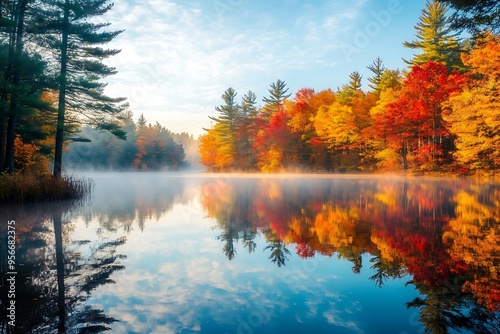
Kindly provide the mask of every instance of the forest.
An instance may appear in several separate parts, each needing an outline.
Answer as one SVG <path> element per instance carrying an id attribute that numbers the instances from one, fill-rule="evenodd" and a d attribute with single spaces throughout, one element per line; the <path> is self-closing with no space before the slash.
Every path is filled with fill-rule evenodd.
<path id="1" fill-rule="evenodd" d="M 364 82 L 358 70 L 350 73 L 348 83 L 334 90 L 328 89 L 317 92 L 310 88 L 302 88 L 292 95 L 283 79 L 270 84 L 269 95 L 262 99 L 263 107 L 258 107 L 256 94 L 250 90 L 239 101 L 234 88 L 228 88 L 222 95 L 223 103 L 216 108 L 217 117 L 210 117 L 214 124 L 200 139 L 201 163 L 213 171 L 259 171 L 263 172 L 300 171 L 370 172 L 398 171 L 417 173 L 491 174 L 500 168 L 500 74 L 500 39 L 495 29 L 498 25 L 498 4 L 487 1 L 474 2 L 440 1 L 427 1 L 416 27 L 416 40 L 404 42 L 404 46 L 415 50 L 414 58 L 405 61 L 409 67 L 402 69 L 390 69 L 385 67 L 383 59 L 377 58 L 367 66 L 372 75 L 367 80 L 367 90 L 362 89 Z M 470 38 L 460 38 L 460 32 L 465 26 L 470 33 Z M 458 10 L 449 16 L 449 4 Z"/>
<path id="2" fill-rule="evenodd" d="M 63 159 L 64 166 L 71 170 L 134 170 L 139 171 L 173 170 L 195 166 L 199 156 L 192 151 L 197 150 L 198 144 L 194 137 L 185 132 L 179 134 L 173 133 L 157 122 L 153 125 L 148 123 L 142 113 L 137 122 L 134 122 L 132 112 L 121 122 L 121 128 L 126 134 L 126 140 L 120 139 L 108 132 L 100 131 L 88 126 L 81 128 L 79 135 L 91 141 L 89 142 L 74 142 L 69 145 Z"/>

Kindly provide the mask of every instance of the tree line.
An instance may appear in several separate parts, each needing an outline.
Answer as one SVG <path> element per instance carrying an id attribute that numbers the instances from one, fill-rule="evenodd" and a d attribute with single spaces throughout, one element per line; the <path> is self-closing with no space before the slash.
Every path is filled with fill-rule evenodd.
<path id="1" fill-rule="evenodd" d="M 500 167 L 500 113 L 498 105 L 500 62 L 500 38 L 494 34 L 495 22 L 478 21 L 470 8 L 468 18 L 473 36 L 465 41 L 458 38 L 458 33 L 448 15 L 448 6 L 439 1 L 427 1 L 416 28 L 417 35 L 414 41 L 405 42 L 404 46 L 419 51 L 407 63 L 409 68 L 402 70 L 385 68 L 382 58 L 377 58 L 368 67 L 371 73 L 368 82 L 369 90 L 363 90 L 363 78 L 357 70 L 349 75 L 349 83 L 334 91 L 330 89 L 317 92 L 309 88 L 299 89 L 292 98 L 284 81 L 279 80 L 270 85 L 268 96 L 263 98 L 263 106 L 258 108 L 256 94 L 250 91 L 238 102 L 236 90 L 228 88 L 222 96 L 223 104 L 217 107 L 218 117 L 210 117 L 214 124 L 200 139 L 201 162 L 211 170 L 217 171 L 238 170 L 257 170 L 271 172 L 286 170 L 363 171 L 398 170 L 453 172 L 495 171 Z M 487 24 L 492 27 L 492 32 L 477 29 Z"/>
<path id="2" fill-rule="evenodd" d="M 186 133 L 177 134 L 173 133 L 157 122 L 153 125 L 148 123 L 142 114 L 136 123 L 132 118 L 132 113 L 128 113 L 128 116 L 118 123 L 126 135 L 126 140 L 122 140 L 107 132 L 99 131 L 91 127 L 86 126 L 81 129 L 80 135 L 91 140 L 91 143 L 81 142 L 75 142 L 70 144 L 63 160 L 65 166 L 71 169 L 96 170 L 153 170 L 176 169 L 189 166 L 186 160 L 185 147 L 197 145 L 197 141 L 190 135 Z"/>

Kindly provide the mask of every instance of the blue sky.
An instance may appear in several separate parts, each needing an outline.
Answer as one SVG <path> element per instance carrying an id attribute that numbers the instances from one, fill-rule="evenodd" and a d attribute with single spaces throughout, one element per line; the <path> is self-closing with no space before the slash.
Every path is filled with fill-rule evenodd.
<path id="1" fill-rule="evenodd" d="M 387 67 L 393 69 L 406 67 L 401 58 L 410 58 L 414 51 L 403 48 L 402 42 L 415 39 L 415 27 L 426 0 L 349 0 L 312 1 L 286 0 L 255 1 L 247 0 L 206 0 L 192 1 L 170 0 L 116 0 L 114 8 L 104 17 L 114 28 L 126 30 L 108 46 L 121 49 L 121 53 L 109 60 L 109 64 L 117 68 L 120 73 L 108 79 L 108 95 L 127 97 L 136 120 L 142 112 L 150 123 L 158 122 L 175 132 L 188 132 L 196 136 L 204 133 L 201 127 L 211 127 L 208 115 L 216 115 L 214 107 L 222 103 L 220 96 L 229 87 L 234 87 L 240 99 L 249 89 L 256 93 L 259 103 L 268 92 L 269 84 L 279 79 L 284 80 L 292 93 L 303 87 L 313 88 L 317 91 L 328 88 L 334 89 L 348 82 L 349 72 L 358 71 L 363 74 L 364 84 L 370 74 L 366 67 L 379 55 Z"/>

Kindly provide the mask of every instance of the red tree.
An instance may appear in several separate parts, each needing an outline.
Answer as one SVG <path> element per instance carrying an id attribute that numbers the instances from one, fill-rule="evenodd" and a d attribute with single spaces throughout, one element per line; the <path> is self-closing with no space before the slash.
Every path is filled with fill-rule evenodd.
<path id="1" fill-rule="evenodd" d="M 434 164 L 441 162 L 449 150 L 450 137 L 447 125 L 442 118 L 443 104 L 451 95 L 459 92 L 464 83 L 465 79 L 463 75 L 454 71 L 449 74 L 445 65 L 429 60 L 426 64 L 413 66 L 406 79 L 399 100 L 386 106 L 386 112 L 376 117 L 376 131 L 378 135 L 386 139 L 388 146 L 395 148 L 402 157 L 404 168 L 408 168 L 407 154 L 415 156 L 416 163 L 421 166 L 427 163 Z"/>

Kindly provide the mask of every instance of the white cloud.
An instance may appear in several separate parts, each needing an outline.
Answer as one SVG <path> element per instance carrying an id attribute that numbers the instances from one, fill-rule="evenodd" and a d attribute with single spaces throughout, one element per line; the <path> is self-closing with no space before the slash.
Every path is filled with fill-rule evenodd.
<path id="1" fill-rule="evenodd" d="M 253 8 L 255 4 L 244 1 L 224 10 L 204 7 L 199 2 L 177 2 L 170 0 L 132 0 L 116 2 L 114 7 L 107 15 L 106 20 L 112 23 L 112 29 L 126 29 L 111 45 L 121 49 L 121 53 L 108 61 L 119 70 L 119 74 L 109 80 L 108 93 L 114 96 L 127 96 L 137 118 L 142 112 L 153 124 L 156 120 L 175 131 L 186 131 L 197 134 L 202 133 L 201 126 L 209 126 L 207 109 L 211 110 L 220 103 L 220 95 L 230 86 L 241 88 L 240 96 L 249 89 L 266 93 L 267 85 L 290 71 L 303 71 L 335 64 L 333 53 L 336 45 L 336 36 L 346 30 L 362 7 L 365 0 L 351 1 L 348 6 L 339 1 L 329 1 L 322 5 L 304 5 L 304 14 L 297 18 L 291 17 L 287 18 L 278 11 L 257 11 Z"/>

